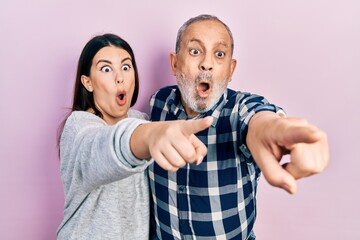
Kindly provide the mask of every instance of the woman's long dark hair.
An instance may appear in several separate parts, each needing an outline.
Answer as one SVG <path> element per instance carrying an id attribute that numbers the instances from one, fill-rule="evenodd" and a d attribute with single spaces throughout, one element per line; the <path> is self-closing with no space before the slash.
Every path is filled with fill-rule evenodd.
<path id="1" fill-rule="evenodd" d="M 83 85 L 81 81 L 81 75 L 90 76 L 90 71 L 93 59 L 97 52 L 103 48 L 107 46 L 114 46 L 123 49 L 128 52 L 131 57 L 132 61 L 132 65 L 134 69 L 135 75 L 135 86 L 133 95 L 131 101 L 131 108 L 136 102 L 138 97 L 139 89 L 139 77 L 136 63 L 134 54 L 132 49 L 128 43 L 123 39 L 116 35 L 107 33 L 109 34 L 100 35 L 93 37 L 84 47 L 81 54 L 78 62 L 77 71 L 75 82 L 73 100 L 72 111 L 87 111 L 88 109 L 92 109 L 96 115 L 102 118 L 103 117 L 101 113 L 97 108 L 94 101 L 93 97 L 93 93 L 88 91 Z M 59 128 L 58 135 L 58 145 L 59 147 L 60 139 L 61 135 L 67 118 L 70 114 L 64 119 Z"/>

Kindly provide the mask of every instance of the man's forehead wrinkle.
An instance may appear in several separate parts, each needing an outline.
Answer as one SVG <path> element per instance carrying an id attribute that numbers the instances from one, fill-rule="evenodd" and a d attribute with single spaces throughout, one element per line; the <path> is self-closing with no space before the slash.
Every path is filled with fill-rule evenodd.
<path id="1" fill-rule="evenodd" d="M 191 43 L 195 43 L 204 44 L 203 41 L 199 40 L 201 39 L 195 38 L 191 38 L 193 39 L 186 40 L 184 41 L 185 45 L 189 45 Z M 216 46 L 223 46 L 227 48 L 229 47 L 229 44 L 225 41 L 221 40 L 219 41 L 214 43 L 213 45 Z"/>

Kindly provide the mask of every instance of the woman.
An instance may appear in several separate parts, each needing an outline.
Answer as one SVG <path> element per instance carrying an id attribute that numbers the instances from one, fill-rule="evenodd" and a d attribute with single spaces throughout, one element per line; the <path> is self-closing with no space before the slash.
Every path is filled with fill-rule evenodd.
<path id="1" fill-rule="evenodd" d="M 146 119 L 146 115 L 130 108 L 136 103 L 139 90 L 139 79 L 134 54 L 128 43 L 116 35 L 110 34 L 105 34 L 92 38 L 85 46 L 79 59 L 74 92 L 72 111 L 65 121 L 59 141 L 61 168 L 61 174 L 65 196 L 64 218 L 57 232 L 57 239 L 149 239 L 149 192 L 146 168 L 153 162 L 148 160 L 151 155 L 164 170 L 175 171 L 186 164 L 195 162 L 200 163 L 202 158 L 206 153 L 206 148 L 193 134 L 210 126 L 212 120 L 208 118 L 199 120 L 150 123 Z"/>

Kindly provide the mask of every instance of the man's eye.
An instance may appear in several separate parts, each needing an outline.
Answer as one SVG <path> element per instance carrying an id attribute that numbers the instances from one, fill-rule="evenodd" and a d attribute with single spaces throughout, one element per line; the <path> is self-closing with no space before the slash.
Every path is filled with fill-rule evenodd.
<path id="1" fill-rule="evenodd" d="M 102 66 L 100 70 L 103 72 L 110 72 L 113 70 L 108 66 L 103 66 L 103 68 Z"/>
<path id="2" fill-rule="evenodd" d="M 217 52 L 216 51 L 216 56 L 222 58 L 225 56 L 225 53 L 221 51 Z"/>
<path id="3" fill-rule="evenodd" d="M 200 54 L 200 51 L 197 49 L 191 49 L 190 52 L 192 55 L 196 55 Z"/>
<path id="4" fill-rule="evenodd" d="M 131 70 L 129 69 L 131 68 L 130 65 L 126 64 L 124 65 L 123 65 L 121 69 L 125 71 Z"/>

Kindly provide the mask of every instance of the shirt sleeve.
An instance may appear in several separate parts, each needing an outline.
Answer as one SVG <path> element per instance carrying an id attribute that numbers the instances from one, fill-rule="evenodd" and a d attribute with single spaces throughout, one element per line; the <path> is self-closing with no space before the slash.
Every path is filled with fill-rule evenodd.
<path id="1" fill-rule="evenodd" d="M 135 128 L 139 125 L 148 122 L 142 119 L 128 118 L 122 120 L 113 126 L 109 126 L 96 119 L 94 115 L 92 119 L 72 117 L 66 124 L 61 138 L 60 149 L 61 169 L 63 178 L 68 181 L 68 186 L 76 184 L 85 191 L 90 191 L 98 186 L 120 180 L 130 176 L 135 173 L 144 171 L 151 162 L 149 161 L 138 159 L 132 153 L 130 147 L 130 138 Z"/>
<path id="2" fill-rule="evenodd" d="M 245 156 L 250 157 L 251 155 L 247 147 L 246 142 L 246 138 L 248 130 L 248 126 L 252 117 L 257 113 L 263 111 L 270 111 L 278 114 L 280 116 L 285 118 L 286 114 L 282 108 L 273 104 L 270 104 L 267 99 L 261 96 L 254 94 L 246 93 L 239 96 L 239 107 L 238 111 L 239 117 L 239 127 L 238 131 L 240 140 L 239 142 L 240 146 L 238 146 L 244 154 Z"/>

